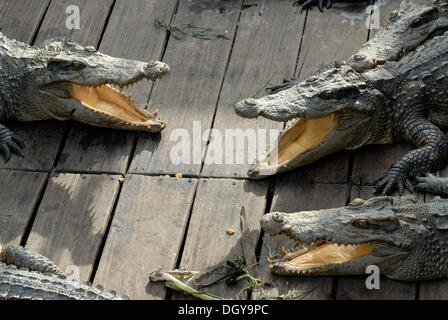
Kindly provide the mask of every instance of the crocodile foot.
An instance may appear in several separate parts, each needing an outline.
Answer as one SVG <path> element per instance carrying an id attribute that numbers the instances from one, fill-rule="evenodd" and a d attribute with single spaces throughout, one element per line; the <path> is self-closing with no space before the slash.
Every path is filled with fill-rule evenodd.
<path id="1" fill-rule="evenodd" d="M 380 177 L 375 181 L 374 193 L 377 194 L 381 193 L 383 195 L 388 195 L 392 193 L 396 187 L 400 195 L 403 195 L 405 188 L 411 192 L 415 191 L 405 172 L 398 167 L 394 166 L 388 170 Z"/>
<path id="2" fill-rule="evenodd" d="M 332 0 L 298 0 L 294 2 L 293 5 L 302 5 L 302 10 L 305 10 L 313 6 L 317 5 L 320 11 L 323 12 L 324 5 L 328 10 L 330 8 L 332 4 Z"/>
<path id="3" fill-rule="evenodd" d="M 9 160 L 12 152 L 23 158 L 24 156 L 23 151 L 22 153 L 22 148 L 24 148 L 24 143 L 22 139 L 14 134 L 11 130 L 4 126 L 5 125 L 0 124 L 0 153 L 2 153 L 6 164 Z"/>
<path id="4" fill-rule="evenodd" d="M 428 173 L 423 177 L 416 177 L 417 182 L 416 189 L 420 191 L 424 191 L 434 193 L 448 194 L 448 178 L 444 178 L 435 176 L 429 173 Z"/>

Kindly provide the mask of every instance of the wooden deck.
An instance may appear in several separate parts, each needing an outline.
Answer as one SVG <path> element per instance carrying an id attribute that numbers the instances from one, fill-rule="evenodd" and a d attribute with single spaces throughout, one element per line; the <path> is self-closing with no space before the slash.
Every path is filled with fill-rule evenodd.
<path id="1" fill-rule="evenodd" d="M 371 197 L 373 180 L 411 147 L 406 145 L 372 146 L 352 152 L 341 152 L 308 167 L 264 181 L 249 181 L 245 175 L 249 165 L 208 165 L 203 162 L 190 165 L 174 165 L 168 156 L 175 142 L 169 140 L 174 129 L 185 128 L 192 135 L 194 121 L 200 121 L 203 130 L 210 129 L 282 128 L 280 124 L 265 120 L 246 120 L 235 115 L 232 108 L 234 103 L 259 91 L 269 79 L 273 85 L 288 76 L 305 77 L 326 63 L 348 57 L 376 31 L 368 31 L 364 20 L 347 21 L 338 10 L 301 12 L 300 8 L 291 6 L 292 0 L 97 0 L 1 0 L 0 5 L 0 31 L 9 37 L 37 45 L 49 37 L 65 35 L 85 45 L 93 45 L 106 54 L 140 60 L 160 59 L 171 66 L 171 74 L 153 86 L 145 82 L 134 87 L 132 92 L 138 103 L 150 102 L 169 123 L 162 136 L 94 128 L 75 123 L 52 121 L 29 123 L 9 123 L 9 127 L 26 140 L 25 159 L 14 158 L 6 165 L 0 165 L 0 243 L 4 246 L 13 243 L 24 245 L 49 257 L 63 268 L 72 265 L 79 266 L 81 281 L 88 280 L 130 295 L 132 299 L 180 299 L 182 295 L 166 291 L 163 285 L 148 283 L 149 273 L 159 267 L 170 269 L 177 267 L 200 270 L 219 264 L 246 251 L 260 256 L 259 277 L 271 277 L 274 286 L 266 291 L 272 296 L 303 291 L 302 299 L 442 299 L 448 297 L 448 281 L 405 283 L 382 279 L 381 290 L 367 290 L 364 285 L 365 277 L 347 277 L 295 278 L 270 275 L 266 262 L 267 246 L 272 240 L 260 231 L 259 220 L 264 213 L 275 210 L 294 211 L 342 206 L 355 197 Z M 231 40 L 202 40 L 190 37 L 180 41 L 153 26 L 156 18 L 177 23 L 192 23 L 224 32 Z M 262 299 L 261 294 L 239 295 L 241 287 L 222 284 L 209 289 L 215 294 L 232 299 Z M 72 3 L 81 9 L 81 30 L 66 30 L 66 7 Z M 380 10 L 382 21 L 398 6 L 399 0 L 392 0 Z M 246 207 L 248 233 L 241 234 L 240 209 Z M 203 140 L 201 158 L 206 158 L 207 142 Z M 237 230 L 234 235 L 225 234 L 228 227 Z M 183 173 L 183 179 L 174 178 L 175 173 Z"/>

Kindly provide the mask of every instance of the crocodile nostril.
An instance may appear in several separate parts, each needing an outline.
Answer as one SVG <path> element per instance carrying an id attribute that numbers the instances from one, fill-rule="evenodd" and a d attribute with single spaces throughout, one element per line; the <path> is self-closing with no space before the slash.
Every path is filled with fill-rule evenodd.
<path id="1" fill-rule="evenodd" d="M 167 73 L 171 70 L 170 69 L 168 65 L 167 64 L 163 64 L 163 65 L 160 69 L 161 72 L 166 74 Z"/>
<path id="2" fill-rule="evenodd" d="M 273 220 L 278 223 L 282 223 L 284 220 L 283 218 L 280 214 L 276 213 L 273 216 Z"/>
<path id="3" fill-rule="evenodd" d="M 244 102 L 246 105 L 253 106 L 257 105 L 257 103 L 254 99 L 250 98 L 249 99 L 245 99 Z"/>

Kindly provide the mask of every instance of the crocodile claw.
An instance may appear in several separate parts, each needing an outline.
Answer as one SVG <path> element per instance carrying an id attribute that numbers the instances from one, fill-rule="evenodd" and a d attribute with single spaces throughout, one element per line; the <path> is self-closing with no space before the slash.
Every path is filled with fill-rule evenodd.
<path id="1" fill-rule="evenodd" d="M 302 5 L 302 10 L 305 10 L 313 6 L 317 5 L 320 11 L 323 12 L 323 8 L 324 6 L 328 9 L 330 8 L 332 4 L 332 0 L 298 0 L 294 2 L 293 5 Z"/>
<path id="2" fill-rule="evenodd" d="M 393 167 L 388 170 L 379 178 L 375 182 L 374 193 L 377 194 L 381 193 L 383 196 L 391 194 L 397 187 L 400 196 L 404 195 L 405 188 L 411 192 L 415 191 L 411 183 L 408 179 L 405 173 L 397 167 Z"/>
<path id="3" fill-rule="evenodd" d="M 2 153 L 6 163 L 8 162 L 11 156 L 11 152 L 23 158 L 24 156 L 22 149 L 25 145 L 22 139 L 14 134 L 11 130 L 4 126 L 0 124 L 0 153 Z"/>

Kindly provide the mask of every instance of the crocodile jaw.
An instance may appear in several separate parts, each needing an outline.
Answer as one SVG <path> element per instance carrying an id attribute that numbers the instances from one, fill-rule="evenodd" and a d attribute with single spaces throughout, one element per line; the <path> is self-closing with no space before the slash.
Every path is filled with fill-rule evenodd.
<path id="1" fill-rule="evenodd" d="M 271 262 L 270 269 L 275 273 L 282 275 L 308 275 L 312 276 L 327 275 L 338 275 L 361 274 L 365 272 L 365 266 L 380 262 L 369 259 L 374 244 L 370 242 L 356 245 L 346 245 L 323 241 L 319 244 L 302 244 L 301 248 L 291 250 L 288 252 L 283 252 L 283 256 L 279 259 Z"/>
<path id="2" fill-rule="evenodd" d="M 406 225 L 401 223 L 392 209 L 392 202 L 401 200 L 389 197 L 378 197 L 366 201 L 358 199 L 346 207 L 327 209 L 316 211 L 305 211 L 292 213 L 272 212 L 263 216 L 261 223 L 263 230 L 272 236 L 283 234 L 292 239 L 295 243 L 294 249 L 287 251 L 282 248 L 282 256 L 276 260 L 269 260 L 271 271 L 281 275 L 349 275 L 364 274 L 368 265 L 377 265 L 383 275 L 392 276 L 405 262 L 418 240 L 414 238 L 412 232 L 408 232 Z M 415 199 L 406 199 L 402 200 L 410 202 Z M 404 237 L 403 232 L 410 235 Z"/>
<path id="3" fill-rule="evenodd" d="M 149 112 L 138 106 L 134 103 L 131 97 L 125 94 L 118 89 L 108 84 L 95 87 L 89 86 L 82 86 L 74 84 L 70 91 L 71 96 L 82 106 L 72 114 L 73 119 L 92 125 L 101 126 L 108 126 L 120 129 L 131 129 L 152 132 L 159 132 L 165 128 L 166 124 L 157 118 L 157 112 Z"/>
<path id="4" fill-rule="evenodd" d="M 289 122 L 284 130 L 280 133 L 277 144 L 265 157 L 256 161 L 248 171 L 248 177 L 255 179 L 261 179 L 276 174 L 284 172 L 313 163 L 326 156 L 347 148 L 357 143 L 361 136 L 360 132 L 365 132 L 368 124 L 368 118 L 364 118 L 358 121 L 355 121 L 351 127 L 341 130 L 339 120 L 340 113 L 333 113 L 323 117 L 310 119 L 298 118 Z"/>

